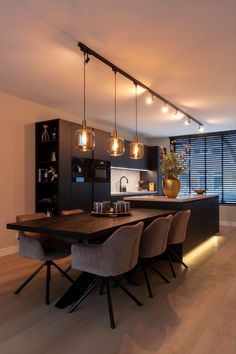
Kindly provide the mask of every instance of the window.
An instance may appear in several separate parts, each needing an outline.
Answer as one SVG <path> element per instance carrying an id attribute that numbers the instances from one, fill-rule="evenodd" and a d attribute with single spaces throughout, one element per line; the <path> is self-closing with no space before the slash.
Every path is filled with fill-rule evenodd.
<path id="1" fill-rule="evenodd" d="M 215 193 L 219 194 L 219 199 L 220 203 L 236 203 L 236 131 L 225 132 L 208 134 L 197 136 L 171 137 L 170 140 L 175 140 L 176 152 L 180 152 L 185 144 L 189 144 L 191 147 L 189 154 L 189 169 L 184 175 L 180 176 L 181 182 L 181 189 L 183 193 L 190 193 L 195 189 L 205 189 L 210 193 Z"/>

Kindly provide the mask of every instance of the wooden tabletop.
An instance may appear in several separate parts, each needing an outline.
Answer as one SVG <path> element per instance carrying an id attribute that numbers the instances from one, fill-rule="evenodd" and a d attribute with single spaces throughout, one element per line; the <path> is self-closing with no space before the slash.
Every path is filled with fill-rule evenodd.
<path id="1" fill-rule="evenodd" d="M 62 238 L 73 237 L 79 240 L 95 240 L 108 235 L 115 231 L 118 228 L 125 225 L 134 224 L 140 221 L 148 223 L 159 217 L 175 213 L 176 211 L 172 210 L 150 209 L 132 209 L 130 216 L 108 217 L 93 216 L 89 213 L 85 213 L 65 216 L 58 216 L 22 222 L 7 224 L 7 228 L 10 229 L 22 231 L 27 231 L 41 233 Z"/>

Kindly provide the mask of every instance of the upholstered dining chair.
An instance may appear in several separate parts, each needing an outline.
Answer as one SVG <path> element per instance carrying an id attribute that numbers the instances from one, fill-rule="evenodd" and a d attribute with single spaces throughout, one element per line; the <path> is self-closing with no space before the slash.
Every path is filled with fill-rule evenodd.
<path id="1" fill-rule="evenodd" d="M 61 215 L 71 215 L 80 214 L 84 213 L 84 210 L 80 209 L 71 209 L 69 210 L 63 210 L 61 211 Z M 71 263 L 65 270 L 66 273 L 68 273 L 71 269 L 72 268 Z"/>
<path id="2" fill-rule="evenodd" d="M 97 276 L 92 284 L 88 288 L 78 301 L 71 305 L 68 312 L 72 312 L 92 291 L 98 284 L 104 282 L 106 287 L 106 291 L 111 328 L 115 328 L 115 323 L 109 282 L 110 283 L 111 278 L 115 284 L 125 292 L 137 305 L 141 306 L 142 304 L 139 300 L 122 285 L 116 277 L 129 271 L 137 265 L 139 252 L 139 247 L 143 226 L 143 222 L 140 222 L 135 225 L 125 226 L 121 227 L 112 234 L 103 244 L 97 245 L 92 245 L 76 244 L 72 245 L 72 267 L 81 271 L 93 274 Z"/>
<path id="3" fill-rule="evenodd" d="M 186 268 L 188 268 L 188 267 L 182 260 L 173 250 L 170 246 L 176 244 L 180 244 L 184 242 L 186 235 L 187 228 L 189 220 L 191 214 L 191 210 L 187 210 L 185 211 L 180 211 L 175 214 L 172 221 L 169 232 L 168 236 L 167 245 L 167 252 L 168 260 L 172 273 L 173 276 L 176 277 L 176 273 L 173 266 L 173 259 L 177 260 L 179 262 Z"/>
<path id="4" fill-rule="evenodd" d="M 167 216 L 158 218 L 148 225 L 143 232 L 141 239 L 139 253 L 142 269 L 144 273 L 145 280 L 148 291 L 150 297 L 153 297 L 153 293 L 151 287 L 147 272 L 146 267 L 150 268 L 167 283 L 170 281 L 152 264 L 152 258 L 157 256 L 165 252 L 167 245 L 167 240 L 170 227 L 172 220 L 172 215 Z"/>
<path id="5" fill-rule="evenodd" d="M 46 267 L 46 285 L 45 302 L 48 306 L 49 302 L 49 298 L 51 275 L 51 267 L 52 265 L 71 282 L 73 283 L 73 279 L 66 274 L 54 261 L 55 259 L 59 259 L 67 257 L 71 254 L 71 246 L 69 243 L 46 237 L 48 236 L 40 233 L 25 232 L 19 231 L 19 254 L 20 256 L 37 260 L 42 260 L 44 261 L 37 270 L 30 275 L 24 282 L 15 292 L 15 294 L 19 294 L 22 289 L 37 275 L 42 268 Z M 21 215 L 16 217 L 17 222 L 22 222 L 26 221 L 39 219 L 48 217 L 43 213 L 33 213 L 35 214 Z"/>

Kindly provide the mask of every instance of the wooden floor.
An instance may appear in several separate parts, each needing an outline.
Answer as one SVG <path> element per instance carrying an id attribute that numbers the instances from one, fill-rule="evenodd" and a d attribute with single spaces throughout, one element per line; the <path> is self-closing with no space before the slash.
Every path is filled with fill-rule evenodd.
<path id="1" fill-rule="evenodd" d="M 178 279 L 171 278 L 169 269 L 164 261 L 157 262 L 161 269 L 171 280 L 171 284 L 165 284 L 152 273 L 150 275 L 155 295 L 153 299 L 148 298 L 144 286 L 128 286 L 144 303 L 144 307 L 139 307 L 134 304 L 117 287 L 112 291 L 115 316 L 117 327 L 114 331 L 110 329 L 105 296 L 99 296 L 97 289 L 74 313 L 69 314 L 64 310 L 57 309 L 53 305 L 62 292 L 67 288 L 68 282 L 55 271 L 53 272 L 52 289 L 52 302 L 50 306 L 43 305 L 44 285 L 44 272 L 38 276 L 18 295 L 13 294 L 14 290 L 28 274 L 34 270 L 38 264 L 34 261 L 23 259 L 15 255 L 0 258 L 0 354 L 131 354 L 236 354 L 236 228 L 223 227 L 219 236 L 212 239 L 200 249 L 184 258 L 190 267 L 187 271 L 178 265 Z M 67 260 L 59 263 L 65 268 L 69 261 Z M 76 276 L 76 271 L 72 270 L 71 275 Z"/>

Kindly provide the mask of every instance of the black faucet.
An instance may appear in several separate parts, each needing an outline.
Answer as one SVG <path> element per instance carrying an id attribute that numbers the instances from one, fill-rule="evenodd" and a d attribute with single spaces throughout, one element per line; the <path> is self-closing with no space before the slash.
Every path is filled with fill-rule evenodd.
<path id="1" fill-rule="evenodd" d="M 126 192 L 126 186 L 121 187 L 123 186 L 121 184 L 122 180 L 122 179 L 126 179 L 127 184 L 128 182 L 128 178 L 126 176 L 122 176 L 120 179 L 120 192 Z"/>

